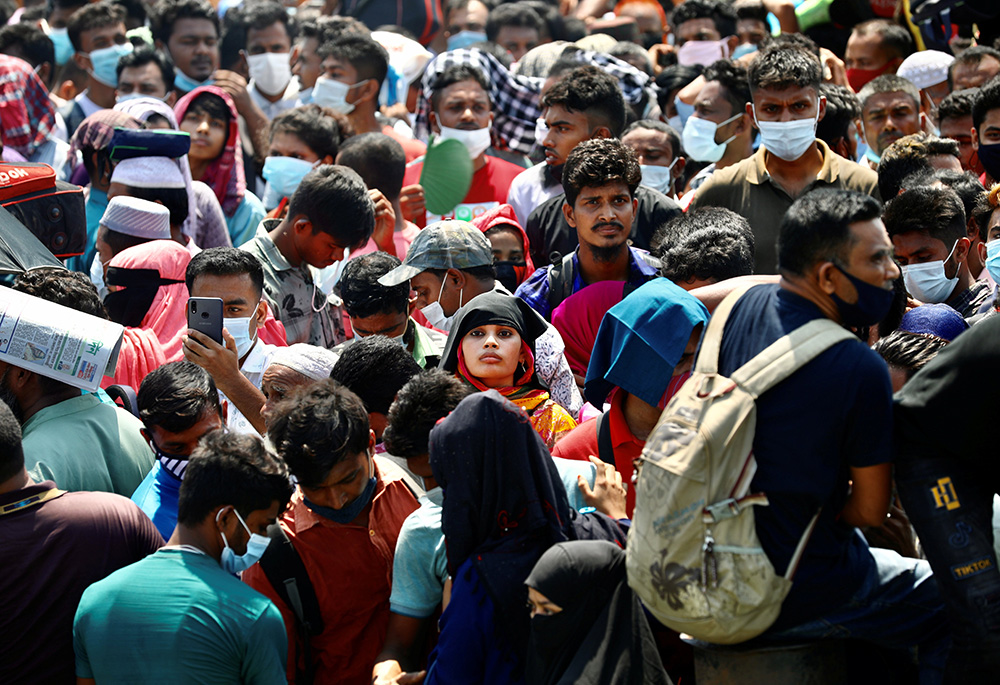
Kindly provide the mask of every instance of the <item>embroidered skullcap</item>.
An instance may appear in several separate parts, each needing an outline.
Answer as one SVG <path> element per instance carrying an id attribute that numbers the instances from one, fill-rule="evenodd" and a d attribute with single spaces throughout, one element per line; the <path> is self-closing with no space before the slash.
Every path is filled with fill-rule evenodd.
<path id="1" fill-rule="evenodd" d="M 897 70 L 897 75 L 908 80 L 920 90 L 947 81 L 949 67 L 956 57 L 939 51 L 926 50 L 914 53 L 903 60 Z"/>
<path id="2" fill-rule="evenodd" d="M 287 347 L 279 347 L 272 356 L 271 363 L 281 365 L 291 369 L 313 380 L 322 380 L 328 378 L 338 358 L 337 354 L 325 348 L 304 343 L 297 343 Z"/>
<path id="3" fill-rule="evenodd" d="M 118 183 L 137 188 L 171 188 L 182 189 L 187 187 L 177 163 L 172 159 L 165 157 L 138 157 L 120 161 L 116 166 L 112 174 L 111 182 Z"/>
<path id="4" fill-rule="evenodd" d="M 152 240 L 165 239 L 170 239 L 169 210 L 164 206 L 153 202 L 126 196 L 119 196 L 111 199 L 99 223 L 109 230 L 123 234 Z"/>

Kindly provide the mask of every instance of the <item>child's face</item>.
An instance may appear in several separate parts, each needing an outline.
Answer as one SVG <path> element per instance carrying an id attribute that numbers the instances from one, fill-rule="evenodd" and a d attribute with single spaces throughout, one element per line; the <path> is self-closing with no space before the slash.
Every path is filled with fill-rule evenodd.
<path id="1" fill-rule="evenodd" d="M 191 146 L 189 155 L 192 159 L 210 161 L 215 159 L 221 155 L 228 136 L 229 130 L 228 122 L 211 116 L 202 109 L 189 108 L 179 126 L 181 131 L 191 134 Z"/>
<path id="2" fill-rule="evenodd" d="M 468 372 L 489 387 L 511 387 L 514 383 L 514 376 L 519 362 L 523 361 L 521 350 L 521 337 L 515 329 L 501 325 L 485 325 L 474 328 L 465 335 L 461 344 L 461 349 Z"/>

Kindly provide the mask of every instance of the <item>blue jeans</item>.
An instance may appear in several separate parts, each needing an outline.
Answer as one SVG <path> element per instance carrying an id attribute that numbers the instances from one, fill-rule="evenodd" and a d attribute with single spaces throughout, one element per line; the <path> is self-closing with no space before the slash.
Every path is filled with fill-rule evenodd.
<path id="1" fill-rule="evenodd" d="M 954 642 L 946 671 L 946 683 L 991 682 L 1000 672 L 1000 575 L 993 546 L 992 519 L 993 496 L 999 483 L 992 455 L 983 455 L 977 460 L 934 458 L 901 459 L 896 466 L 897 488 L 904 507 L 919 537 L 938 582 L 950 621 Z"/>
<path id="2" fill-rule="evenodd" d="M 766 639 L 776 641 L 800 641 L 820 639 L 856 639 L 894 650 L 917 649 L 921 685 L 941 683 L 950 643 L 950 636 L 944 614 L 944 608 L 930 567 L 925 561 L 906 558 L 886 549 L 870 548 L 874 561 L 861 586 L 844 606 L 828 614 L 791 628 L 766 634 Z"/>

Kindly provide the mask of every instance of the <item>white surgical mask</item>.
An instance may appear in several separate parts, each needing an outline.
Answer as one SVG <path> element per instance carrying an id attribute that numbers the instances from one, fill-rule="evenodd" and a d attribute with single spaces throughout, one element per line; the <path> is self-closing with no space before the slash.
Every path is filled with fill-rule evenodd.
<path id="1" fill-rule="evenodd" d="M 234 339 L 236 344 L 238 359 L 242 359 L 250 350 L 256 340 L 256 331 L 253 337 L 250 336 L 249 329 L 251 321 L 254 317 L 233 317 L 224 319 L 224 324 L 226 329 Z"/>
<path id="2" fill-rule="evenodd" d="M 677 50 L 677 61 L 680 66 L 708 66 L 714 62 L 728 57 L 728 45 L 725 40 L 709 41 L 689 40 Z"/>
<path id="3" fill-rule="evenodd" d="M 957 245 L 957 239 L 946 259 L 917 264 L 912 264 L 901 267 L 905 285 L 908 292 L 916 299 L 925 303 L 944 303 L 954 290 L 959 280 L 957 268 L 954 278 L 947 278 L 945 272 L 944 265 L 950 259 Z"/>
<path id="4" fill-rule="evenodd" d="M 355 105 L 347 102 L 346 97 L 353 85 L 349 85 L 323 75 L 317 78 L 312 93 L 312 102 L 321 106 L 330 108 L 345 115 L 350 113 L 355 109 Z"/>
<path id="5" fill-rule="evenodd" d="M 675 130 L 679 132 L 683 130 L 684 126 L 681 116 L 679 114 L 668 118 L 666 123 Z"/>
<path id="6" fill-rule="evenodd" d="M 540 117 L 536 119 L 536 122 L 534 136 L 535 141 L 538 146 L 542 147 L 544 140 L 548 133 L 548 127 L 545 122 L 544 118 Z"/>
<path id="7" fill-rule="evenodd" d="M 454 321 L 455 314 L 446 317 L 440 304 L 440 301 L 445 285 L 443 281 L 437 300 L 421 309 L 421 311 L 433 327 L 446 332 L 450 331 Z M 460 299 L 459 310 L 463 302 L 464 289 L 460 291 Z"/>
<path id="8" fill-rule="evenodd" d="M 714 163 L 719 161 L 724 154 L 727 146 L 736 136 L 735 134 L 721 143 L 716 143 L 715 139 L 718 128 L 738 119 L 743 113 L 738 113 L 718 124 L 709 120 L 703 119 L 693 116 L 688 119 L 682 132 L 682 145 L 689 158 L 699 162 L 705 162 Z"/>
<path id="9" fill-rule="evenodd" d="M 640 165 L 642 177 L 641 184 L 665 194 L 669 193 L 671 180 L 672 176 L 671 171 L 677 161 L 676 157 L 673 162 L 668 166 L 652 165 Z"/>
<path id="10" fill-rule="evenodd" d="M 90 279 L 97 289 L 99 296 L 102 300 L 106 297 L 109 292 L 105 283 L 104 276 L 104 268 L 99 256 L 99 254 L 95 254 L 91 266 L 89 275 Z"/>
<path id="11" fill-rule="evenodd" d="M 440 126 L 440 138 L 445 140 L 450 139 L 458 140 L 465 146 L 469 153 L 471 159 L 475 159 L 485 152 L 491 143 L 491 128 L 488 124 L 485 128 L 470 130 L 458 129 Z"/>
<path id="12" fill-rule="evenodd" d="M 239 513 L 234 506 L 233 510 L 241 524 L 249 536 L 246 552 L 237 556 L 229 545 L 225 535 L 221 530 L 219 531 L 224 543 L 220 561 L 222 568 L 229 573 L 234 575 L 246 570 L 259 560 L 262 556 L 269 544 L 270 538 L 251 532 Z M 220 509 L 216 517 L 216 524 L 224 510 Z"/>
<path id="13" fill-rule="evenodd" d="M 291 80 L 290 53 L 278 53 L 269 52 L 248 56 L 247 61 L 250 75 L 258 90 L 266 95 L 275 96 L 283 93 Z"/>
<path id="14" fill-rule="evenodd" d="M 791 162 L 802 156 L 815 141 L 819 113 L 818 109 L 815 117 L 807 119 L 797 119 L 781 122 L 758 122 L 754 112 L 755 121 L 760 132 L 762 144 L 768 152 L 783 160 Z"/>

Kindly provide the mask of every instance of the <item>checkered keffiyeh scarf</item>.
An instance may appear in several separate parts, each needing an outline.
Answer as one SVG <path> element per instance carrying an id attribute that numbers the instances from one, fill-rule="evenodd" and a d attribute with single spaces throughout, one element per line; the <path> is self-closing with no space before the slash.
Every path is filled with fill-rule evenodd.
<path id="1" fill-rule="evenodd" d="M 44 86 L 26 61 L 0 53 L 0 132 L 4 146 L 9 147 L 29 159 L 36 150 L 50 138 L 56 122 L 56 112 Z"/>
<path id="2" fill-rule="evenodd" d="M 422 90 L 418 101 L 414 131 L 415 137 L 426 141 L 430 133 L 429 122 L 430 103 L 428 95 L 436 78 L 451 66 L 468 65 L 478 68 L 486 77 L 490 84 L 490 93 L 494 116 L 493 127 L 494 143 L 501 149 L 509 149 L 528 155 L 535 145 L 535 122 L 541 115 L 540 94 L 544 78 L 522 76 L 511 73 L 493 56 L 474 47 L 441 53 L 427 65 L 422 78 Z M 631 104 L 639 103 L 650 79 L 647 75 L 625 62 L 605 54 L 579 49 L 572 56 L 583 65 L 590 64 L 600 67 L 619 81 L 626 101 Z"/>

